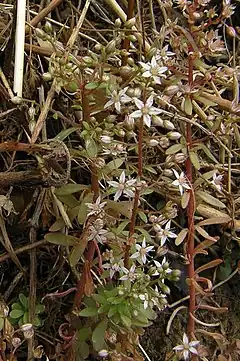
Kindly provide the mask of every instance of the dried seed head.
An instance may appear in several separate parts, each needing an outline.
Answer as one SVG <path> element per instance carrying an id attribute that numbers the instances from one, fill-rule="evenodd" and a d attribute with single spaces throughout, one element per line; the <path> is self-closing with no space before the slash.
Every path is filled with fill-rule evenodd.
<path id="1" fill-rule="evenodd" d="M 183 153 L 177 153 L 176 155 L 175 153 L 174 159 L 176 163 L 180 164 L 185 162 L 187 158 L 187 157 L 188 156 Z"/>
<path id="2" fill-rule="evenodd" d="M 19 347 L 22 341 L 21 340 L 19 337 L 14 337 L 12 340 L 12 346 L 15 348 Z"/>
<path id="3" fill-rule="evenodd" d="M 31 339 L 33 337 L 34 333 L 33 325 L 30 323 L 28 323 L 23 325 L 22 324 L 21 328 L 20 328 L 23 333 L 25 339 Z"/>
<path id="4" fill-rule="evenodd" d="M 164 137 L 161 137 L 159 141 L 159 145 L 164 149 L 168 148 L 170 144 L 169 140 L 166 136 L 162 136 Z"/>

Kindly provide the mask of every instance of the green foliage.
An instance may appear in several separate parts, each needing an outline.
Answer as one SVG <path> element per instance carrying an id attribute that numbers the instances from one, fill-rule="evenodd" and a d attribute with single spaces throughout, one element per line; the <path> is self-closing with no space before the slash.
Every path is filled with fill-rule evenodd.
<path id="1" fill-rule="evenodd" d="M 23 324 L 29 323 L 29 301 L 27 297 L 24 294 L 20 293 L 18 297 L 18 302 L 13 303 L 11 306 L 11 311 L 9 315 L 9 319 L 12 324 L 18 324 L 18 326 L 25 325 Z M 40 317 L 40 314 L 44 312 L 44 306 L 40 304 L 37 304 L 36 307 L 35 312 L 36 316 L 33 323 L 35 327 L 39 327 L 42 325 L 42 321 Z"/>

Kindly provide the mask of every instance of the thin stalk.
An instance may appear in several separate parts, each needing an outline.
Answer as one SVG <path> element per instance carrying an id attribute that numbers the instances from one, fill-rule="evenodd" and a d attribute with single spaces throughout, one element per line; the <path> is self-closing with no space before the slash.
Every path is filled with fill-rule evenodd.
<path id="1" fill-rule="evenodd" d="M 18 0 L 17 3 L 17 19 L 16 24 L 15 47 L 15 53 L 14 76 L 14 84 L 13 89 L 16 94 L 17 97 L 22 98 L 23 82 L 24 57 L 25 30 L 26 7 L 26 0 Z"/>

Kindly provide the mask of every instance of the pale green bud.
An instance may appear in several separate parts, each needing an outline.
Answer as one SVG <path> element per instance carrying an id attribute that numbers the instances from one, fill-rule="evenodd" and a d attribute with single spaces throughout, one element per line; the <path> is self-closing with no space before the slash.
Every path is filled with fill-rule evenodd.
<path id="1" fill-rule="evenodd" d="M 167 129 L 171 130 L 175 129 L 175 127 L 172 122 L 169 121 L 165 119 L 163 121 L 163 127 Z"/>
<path id="2" fill-rule="evenodd" d="M 116 42 L 115 40 L 111 40 L 107 45 L 105 48 L 105 50 L 107 54 L 111 54 L 114 53 L 115 49 L 116 51 Z"/>
<path id="3" fill-rule="evenodd" d="M 174 159 L 176 163 L 180 164 L 185 162 L 187 158 L 187 157 L 188 156 L 183 153 L 178 153 L 174 155 Z"/>
<path id="4" fill-rule="evenodd" d="M 136 18 L 134 18 L 136 17 L 132 18 L 126 21 L 124 25 L 126 28 L 132 28 L 132 25 L 133 27 L 136 23 Z"/>
<path id="5" fill-rule="evenodd" d="M 160 143 L 155 139 L 150 139 L 149 144 L 149 146 L 154 147 L 158 145 Z"/>
<path id="6" fill-rule="evenodd" d="M 182 135 L 178 132 L 169 132 L 167 135 L 167 137 L 171 140 L 176 140 L 180 139 Z"/>
<path id="7" fill-rule="evenodd" d="M 52 33 L 52 24 L 48 21 L 47 20 L 44 26 L 44 30 L 48 33 Z"/>
<path id="8" fill-rule="evenodd" d="M 35 31 L 38 38 L 39 36 L 39 38 L 44 40 L 46 36 L 46 34 L 42 29 L 36 28 Z"/>
<path id="9" fill-rule="evenodd" d="M 47 72 L 48 73 L 43 73 L 42 77 L 44 81 L 48 81 L 52 80 L 52 76 L 51 73 Z"/>
<path id="10" fill-rule="evenodd" d="M 122 24 L 121 20 L 119 19 L 121 18 L 117 18 L 115 21 L 115 26 L 116 28 L 120 28 Z"/>

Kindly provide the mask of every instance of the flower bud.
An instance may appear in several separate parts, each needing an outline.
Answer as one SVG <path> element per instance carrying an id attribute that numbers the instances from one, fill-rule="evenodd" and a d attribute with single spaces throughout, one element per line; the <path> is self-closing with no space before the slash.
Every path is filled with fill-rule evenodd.
<path id="1" fill-rule="evenodd" d="M 170 289 L 167 285 L 163 284 L 162 283 L 161 288 L 162 292 L 168 295 L 170 294 Z"/>
<path id="2" fill-rule="evenodd" d="M 108 352 L 107 350 L 103 349 L 102 350 L 98 352 L 98 356 L 101 357 L 105 358 L 106 357 L 107 357 L 109 353 Z"/>
<path id="3" fill-rule="evenodd" d="M 165 87 L 164 93 L 167 95 L 172 96 L 176 94 L 179 90 L 179 86 L 177 85 L 172 85 L 168 86 L 166 89 Z"/>
<path id="4" fill-rule="evenodd" d="M 179 164 L 184 163 L 186 161 L 187 157 L 188 156 L 183 153 L 177 153 L 176 155 L 175 153 L 174 160 L 175 162 Z"/>
<path id="5" fill-rule="evenodd" d="M 124 120 L 124 124 L 127 129 L 130 130 L 134 129 L 134 127 L 135 123 L 134 118 L 133 118 L 128 115 L 126 115 Z"/>
<path id="6" fill-rule="evenodd" d="M 231 37 L 235 38 L 236 37 L 236 33 L 235 29 L 231 26 L 227 26 L 227 34 Z"/>
<path id="7" fill-rule="evenodd" d="M 117 130 L 116 132 L 118 136 L 123 138 L 125 135 L 126 134 L 124 130 L 122 129 Z"/>
<path id="8" fill-rule="evenodd" d="M 163 127 L 167 129 L 171 130 L 175 129 L 175 127 L 172 122 L 169 121 L 164 119 L 163 122 Z"/>
<path id="9" fill-rule="evenodd" d="M 134 18 L 136 17 L 132 18 L 126 21 L 124 25 L 126 28 L 132 28 L 132 26 L 134 26 L 136 22 L 136 18 Z"/>
<path id="10" fill-rule="evenodd" d="M 173 176 L 173 171 L 170 169 L 166 169 L 163 171 L 163 175 L 167 177 L 169 177 Z"/>
<path id="11" fill-rule="evenodd" d="M 181 275 L 181 271 L 178 269 L 173 269 L 171 275 L 173 278 L 179 278 Z"/>
<path id="12" fill-rule="evenodd" d="M 93 59 L 92 58 L 88 56 L 84 56 L 82 59 L 85 64 L 88 65 L 92 65 L 93 63 Z"/>
<path id="13" fill-rule="evenodd" d="M 176 140 L 180 139 L 182 135 L 178 132 L 174 131 L 173 132 L 169 132 L 167 135 L 167 137 L 171 140 Z"/>
<path id="14" fill-rule="evenodd" d="M 103 47 L 101 44 L 96 44 L 94 47 L 95 50 L 97 51 L 101 51 Z"/>
<path id="15" fill-rule="evenodd" d="M 164 270 L 166 271 L 169 267 L 169 262 L 166 262 L 162 265 L 163 269 Z"/>
<path id="16" fill-rule="evenodd" d="M 162 136 L 164 137 L 161 137 L 159 141 L 159 145 L 164 149 L 168 148 L 170 144 L 169 140 L 166 136 Z"/>
<path id="17" fill-rule="evenodd" d="M 44 26 L 44 30 L 48 33 L 52 33 L 52 24 L 48 21 L 47 20 Z"/>
<path id="18" fill-rule="evenodd" d="M 100 137 L 101 141 L 105 144 L 110 144 L 112 142 L 112 138 L 111 137 L 107 135 L 104 135 Z"/>
<path id="19" fill-rule="evenodd" d="M 128 65 L 120 67 L 120 74 L 121 76 L 125 76 L 126 77 L 131 75 L 132 73 L 132 68 Z"/>
<path id="20" fill-rule="evenodd" d="M 43 73 L 42 77 L 44 81 L 48 81 L 52 80 L 52 76 L 51 73 L 47 72 L 48 73 Z"/>
<path id="21" fill-rule="evenodd" d="M 134 66 L 135 62 L 133 58 L 129 57 L 127 60 L 128 65 L 133 66 Z"/>
<path id="22" fill-rule="evenodd" d="M 111 40 L 107 45 L 105 48 L 105 50 L 107 54 L 111 54 L 114 53 L 115 49 L 116 51 L 116 42 L 115 40 Z"/>
<path id="23" fill-rule="evenodd" d="M 35 31 L 38 38 L 39 36 L 39 38 L 44 40 L 46 36 L 46 34 L 42 29 L 36 28 Z"/>
<path id="24" fill-rule="evenodd" d="M 122 24 L 121 20 L 119 19 L 121 18 L 117 18 L 115 21 L 115 26 L 116 28 L 120 28 Z"/>
<path id="25" fill-rule="evenodd" d="M 135 310 L 134 309 L 133 314 L 136 318 L 137 317 L 139 313 L 137 312 L 139 311 Z"/>
<path id="26" fill-rule="evenodd" d="M 155 126 L 160 126 L 162 127 L 164 123 L 162 119 L 158 116 L 154 116 L 153 114 L 152 119 L 152 124 Z"/>
<path id="27" fill-rule="evenodd" d="M 132 42 L 136 42 L 137 39 L 136 36 L 135 36 L 131 34 L 131 35 L 126 36 L 126 38 Z"/>
<path id="28" fill-rule="evenodd" d="M 149 144 L 149 146 L 154 147 L 158 145 L 160 143 L 155 139 L 150 139 Z"/>

